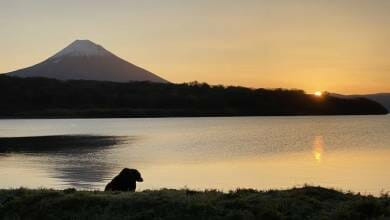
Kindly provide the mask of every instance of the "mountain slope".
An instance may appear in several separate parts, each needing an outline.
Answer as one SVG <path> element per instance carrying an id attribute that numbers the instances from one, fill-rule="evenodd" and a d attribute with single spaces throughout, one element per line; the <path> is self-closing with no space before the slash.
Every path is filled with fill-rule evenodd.
<path id="1" fill-rule="evenodd" d="M 130 63 L 120 58 L 96 44 L 88 40 L 77 40 L 53 56 L 42 62 L 33 66 L 5 74 L 11 76 L 24 77 L 41 77 L 52 78 L 62 80 L 87 80 L 108 81 L 117 82 L 140 81 L 146 81 L 162 83 L 168 83 L 168 81 L 144 69 Z"/>

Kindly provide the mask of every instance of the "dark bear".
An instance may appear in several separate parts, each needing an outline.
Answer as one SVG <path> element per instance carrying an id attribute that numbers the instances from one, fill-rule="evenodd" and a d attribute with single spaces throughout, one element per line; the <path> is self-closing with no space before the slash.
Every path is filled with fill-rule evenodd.
<path id="1" fill-rule="evenodd" d="M 139 171 L 135 169 L 124 168 L 119 174 L 120 175 L 115 176 L 110 183 L 109 182 L 105 188 L 105 191 L 129 191 L 134 192 L 136 188 L 136 182 L 143 182 L 143 179 Z"/>

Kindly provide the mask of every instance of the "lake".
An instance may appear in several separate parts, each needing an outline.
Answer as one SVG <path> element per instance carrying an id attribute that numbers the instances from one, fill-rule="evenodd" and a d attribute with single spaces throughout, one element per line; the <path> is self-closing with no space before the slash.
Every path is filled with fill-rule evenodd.
<path id="1" fill-rule="evenodd" d="M 239 188 L 278 189 L 309 184 L 377 195 L 390 190 L 389 166 L 390 162 L 390 116 L 323 116 L 291 117 L 215 117 L 193 118 L 143 118 L 121 119 L 50 119 L 22 120 L 0 120 L 0 137 L 11 137 L 62 135 L 96 135 L 119 136 L 124 140 L 118 143 L 94 148 L 78 149 L 76 145 L 70 149 L 60 149 L 47 152 L 38 150 L 0 152 L 0 188 L 14 188 L 22 186 L 32 188 L 41 187 L 62 189 L 72 187 L 83 189 L 103 189 L 106 183 L 124 167 L 135 168 L 141 172 L 145 181 L 138 184 L 137 190 L 167 188 L 215 189 L 226 190 Z"/>

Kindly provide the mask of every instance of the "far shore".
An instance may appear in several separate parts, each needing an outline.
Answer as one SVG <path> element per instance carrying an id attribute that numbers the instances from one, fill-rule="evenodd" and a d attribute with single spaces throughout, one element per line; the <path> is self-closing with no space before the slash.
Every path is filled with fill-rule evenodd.
<path id="1" fill-rule="evenodd" d="M 205 83 L 194 82 L 190 83 L 174 84 L 143 82 L 130 82 L 122 83 L 79 80 L 63 81 L 45 78 L 23 78 L 3 76 L 0 79 L 0 94 L 4 104 L 0 110 L 0 118 L 105 118 L 172 117 L 259 116 L 292 116 L 315 115 L 381 115 L 389 112 L 382 104 L 366 98 L 346 98 L 336 97 L 329 93 L 318 95 L 308 94 L 301 90 L 293 89 L 278 89 L 250 88 L 235 86 L 209 85 Z"/>

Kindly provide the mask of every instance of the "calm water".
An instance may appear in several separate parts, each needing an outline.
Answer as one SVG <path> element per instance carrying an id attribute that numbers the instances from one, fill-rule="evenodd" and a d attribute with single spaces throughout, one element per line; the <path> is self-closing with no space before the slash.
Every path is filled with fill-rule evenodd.
<path id="1" fill-rule="evenodd" d="M 361 192 L 378 194 L 382 191 L 390 191 L 390 177 L 389 173 L 390 155 L 390 116 L 337 116 L 335 117 L 244 117 L 222 118 L 175 118 L 153 119 L 85 119 L 43 120 L 0 120 L 0 136 L 7 137 L 77 134 L 126 136 L 125 142 L 117 145 L 78 150 L 76 145 L 72 150 L 60 150 L 52 152 L 14 152 L 0 153 L 0 188 L 31 187 L 102 189 L 107 182 L 124 167 L 138 168 L 146 181 L 138 185 L 138 189 L 179 188 L 186 187 L 196 189 L 214 188 L 224 190 L 239 188 L 256 188 L 260 189 L 283 188 L 301 185 L 305 183 Z"/>

